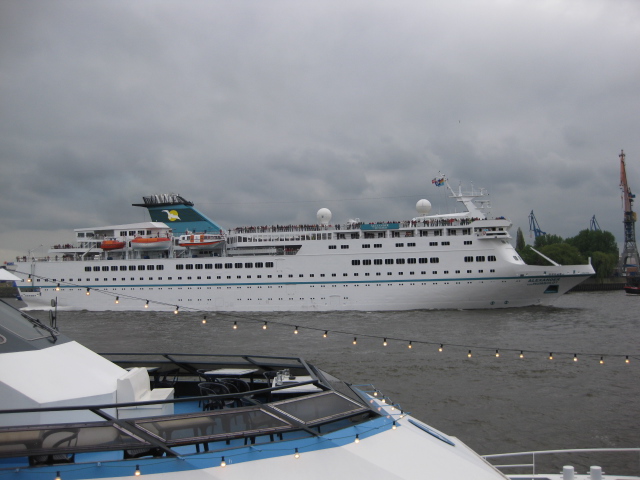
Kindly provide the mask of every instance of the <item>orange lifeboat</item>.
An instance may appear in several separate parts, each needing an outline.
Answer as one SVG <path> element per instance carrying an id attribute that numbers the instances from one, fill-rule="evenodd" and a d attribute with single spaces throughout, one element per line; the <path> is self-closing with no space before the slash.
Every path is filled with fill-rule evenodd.
<path id="1" fill-rule="evenodd" d="M 217 234 L 202 233 L 200 234 L 188 234 L 181 235 L 178 242 L 180 246 L 188 248 L 192 250 L 196 250 L 211 249 L 221 244 L 225 241 L 223 235 Z"/>
<path id="2" fill-rule="evenodd" d="M 124 248 L 126 242 L 113 239 L 106 239 L 108 240 L 103 240 L 101 243 L 101 247 L 102 249 L 107 251 L 111 250 L 115 250 Z"/>
<path id="3" fill-rule="evenodd" d="M 171 238 L 167 237 L 153 237 L 149 238 L 145 237 L 135 237 L 131 242 L 132 248 L 136 250 L 161 250 L 168 249 L 171 244 Z"/>

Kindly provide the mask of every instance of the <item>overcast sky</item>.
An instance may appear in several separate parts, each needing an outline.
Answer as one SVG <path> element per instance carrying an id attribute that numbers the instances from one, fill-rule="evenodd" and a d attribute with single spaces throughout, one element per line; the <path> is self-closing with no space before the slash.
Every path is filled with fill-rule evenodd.
<path id="1" fill-rule="evenodd" d="M 144 221 L 146 210 L 130 206 L 147 194 L 179 192 L 224 227 L 279 223 L 315 223 L 317 209 L 329 207 L 336 223 L 357 217 L 366 222 L 412 218 L 417 200 L 427 197 L 441 214 L 449 208 L 443 190 L 430 183 L 441 170 L 455 187 L 460 183 L 489 189 L 495 216 L 506 216 L 529 237 L 528 215 L 532 209 L 544 231 L 568 238 L 589 227 L 591 216 L 622 241 L 622 210 L 619 185 L 619 152 L 625 150 L 631 189 L 640 193 L 640 5 L 637 0 L 436 0 L 163 0 L 1 0 L 0 5 L 0 261 L 10 261 L 43 243 L 40 255 L 52 244 L 72 241 L 74 228 Z"/>

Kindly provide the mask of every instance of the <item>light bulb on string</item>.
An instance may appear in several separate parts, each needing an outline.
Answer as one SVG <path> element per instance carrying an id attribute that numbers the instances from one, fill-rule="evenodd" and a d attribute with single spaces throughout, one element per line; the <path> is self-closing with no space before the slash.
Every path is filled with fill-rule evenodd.
<path id="1" fill-rule="evenodd" d="M 31 283 L 32 282 L 32 278 L 30 273 L 27 280 L 28 283 Z"/>
<path id="2" fill-rule="evenodd" d="M 354 442 L 355 444 L 356 442 L 356 444 L 360 442 L 359 434 L 356 434 L 356 436 Z"/>
<path id="3" fill-rule="evenodd" d="M 519 358 L 524 358 L 524 353 L 522 350 L 519 355 Z"/>
<path id="4" fill-rule="evenodd" d="M 179 306 L 176 306 L 175 311 L 174 309 L 174 314 L 176 314 L 176 316 L 179 312 Z"/>
<path id="5" fill-rule="evenodd" d="M 262 327 L 263 330 L 266 330 L 267 328 L 267 322 L 265 321 Z"/>
<path id="6" fill-rule="evenodd" d="M 352 343 L 354 344 L 352 345 L 355 345 L 357 344 L 357 339 L 355 336 Z"/>
<path id="7" fill-rule="evenodd" d="M 470 358 L 472 357 L 472 354 L 471 350 L 469 350 L 467 355 L 469 359 Z"/>
<path id="8" fill-rule="evenodd" d="M 579 361 L 578 360 L 577 354 L 574 354 L 573 361 L 575 362 Z"/>
<path id="9" fill-rule="evenodd" d="M 222 467 L 225 467 L 226 465 L 225 457 L 224 456 L 222 457 L 221 458 L 220 466 Z"/>
<path id="10" fill-rule="evenodd" d="M 86 294 L 87 296 L 90 295 L 90 289 L 88 286 L 86 289 Z"/>
<path id="11" fill-rule="evenodd" d="M 147 300 L 144 307 L 146 309 L 150 308 L 149 307 L 149 300 Z"/>
<path id="12" fill-rule="evenodd" d="M 202 324 L 206 324 L 207 322 L 207 317 L 208 316 L 204 315 L 202 320 Z"/>
<path id="13" fill-rule="evenodd" d="M 396 421 L 393 421 L 392 429 L 395 430 L 397 429 L 397 426 Z"/>
<path id="14" fill-rule="evenodd" d="M 237 330 L 238 326 L 237 325 L 237 321 L 234 321 L 233 328 L 235 330 Z"/>
<path id="15" fill-rule="evenodd" d="M 328 334 L 328 331 L 325 330 L 323 336 L 323 338 L 327 338 Z"/>
<path id="16" fill-rule="evenodd" d="M 625 363 L 628 364 L 630 363 L 630 360 L 628 354 L 625 359 Z"/>
<path id="17" fill-rule="evenodd" d="M 441 343 L 440 346 L 438 350 L 440 352 L 442 352 L 444 347 L 443 343 L 442 345 Z"/>
<path id="18" fill-rule="evenodd" d="M 60 291 L 60 283 L 58 283 L 55 289 L 56 291 Z"/>
<path id="19" fill-rule="evenodd" d="M 299 448 L 295 448 L 294 458 L 296 458 L 296 459 L 300 457 L 300 455 L 298 449 Z"/>
<path id="20" fill-rule="evenodd" d="M 139 476 L 141 475 L 141 471 L 140 470 L 139 465 L 136 465 L 136 468 L 134 474 L 135 476 Z"/>
<path id="21" fill-rule="evenodd" d="M 297 335 L 299 331 L 298 330 L 298 326 L 296 326 L 294 330 L 294 334 L 295 334 Z"/>
<path id="22" fill-rule="evenodd" d="M 388 342 L 387 344 L 387 340 L 385 337 L 383 341 L 383 346 L 387 346 Z"/>
<path id="23" fill-rule="evenodd" d="M 553 360 L 553 354 L 551 351 L 548 358 L 550 359 L 548 360 Z"/>
<path id="24" fill-rule="evenodd" d="M 604 360 L 603 356 L 601 356 L 599 362 L 600 364 L 604 364 Z"/>
<path id="25" fill-rule="evenodd" d="M 59 471 L 57 471 L 56 475 L 55 480 L 61 480 L 61 476 Z"/>
<path id="26" fill-rule="evenodd" d="M 119 304 L 119 296 L 116 296 L 115 303 L 115 304 Z"/>
<path id="27" fill-rule="evenodd" d="M 410 341 L 408 345 L 408 348 L 411 349 L 412 349 L 412 341 Z"/>
<path id="28" fill-rule="evenodd" d="M 496 349 L 495 357 L 496 355 L 496 357 L 500 357 L 500 355 L 499 350 Z"/>

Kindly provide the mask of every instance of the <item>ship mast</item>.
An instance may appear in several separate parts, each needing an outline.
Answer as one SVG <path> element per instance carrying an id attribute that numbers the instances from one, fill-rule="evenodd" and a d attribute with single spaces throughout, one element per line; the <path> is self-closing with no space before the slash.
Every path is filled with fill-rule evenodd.
<path id="1" fill-rule="evenodd" d="M 623 219 L 624 231 L 624 243 L 622 255 L 621 255 L 618 268 L 619 273 L 624 276 L 634 276 L 638 274 L 639 257 L 635 237 L 635 224 L 637 217 L 632 207 L 635 196 L 631 191 L 628 185 L 626 172 L 625 157 L 624 151 L 621 151 L 620 158 L 620 187 L 622 191 L 624 215 Z"/>

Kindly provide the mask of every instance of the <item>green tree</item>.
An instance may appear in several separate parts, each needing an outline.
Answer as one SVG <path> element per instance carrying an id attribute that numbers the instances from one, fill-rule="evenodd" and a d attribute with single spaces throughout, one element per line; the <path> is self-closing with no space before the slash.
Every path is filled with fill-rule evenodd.
<path id="1" fill-rule="evenodd" d="M 563 243 L 562 237 L 552 234 L 545 234 L 539 236 L 535 238 L 534 244 L 534 248 L 539 249 L 545 246 Z"/>
<path id="2" fill-rule="evenodd" d="M 596 277 L 601 283 L 604 279 L 612 276 L 617 265 L 618 257 L 617 252 L 616 254 L 606 253 L 598 251 L 593 252 L 592 259 L 592 265 L 596 272 Z"/>
<path id="3" fill-rule="evenodd" d="M 586 262 L 585 258 L 581 255 L 579 250 L 575 247 L 566 243 L 555 243 L 546 245 L 539 248 L 539 251 L 556 262 L 562 265 L 581 264 L 585 264 Z"/>
<path id="4" fill-rule="evenodd" d="M 617 258 L 619 254 L 618 249 L 614 235 L 610 232 L 606 231 L 594 231 L 585 229 L 579 232 L 577 236 L 571 238 L 567 238 L 566 242 L 578 248 L 582 255 L 586 257 L 593 257 L 595 252 L 600 252 L 613 255 Z"/>

